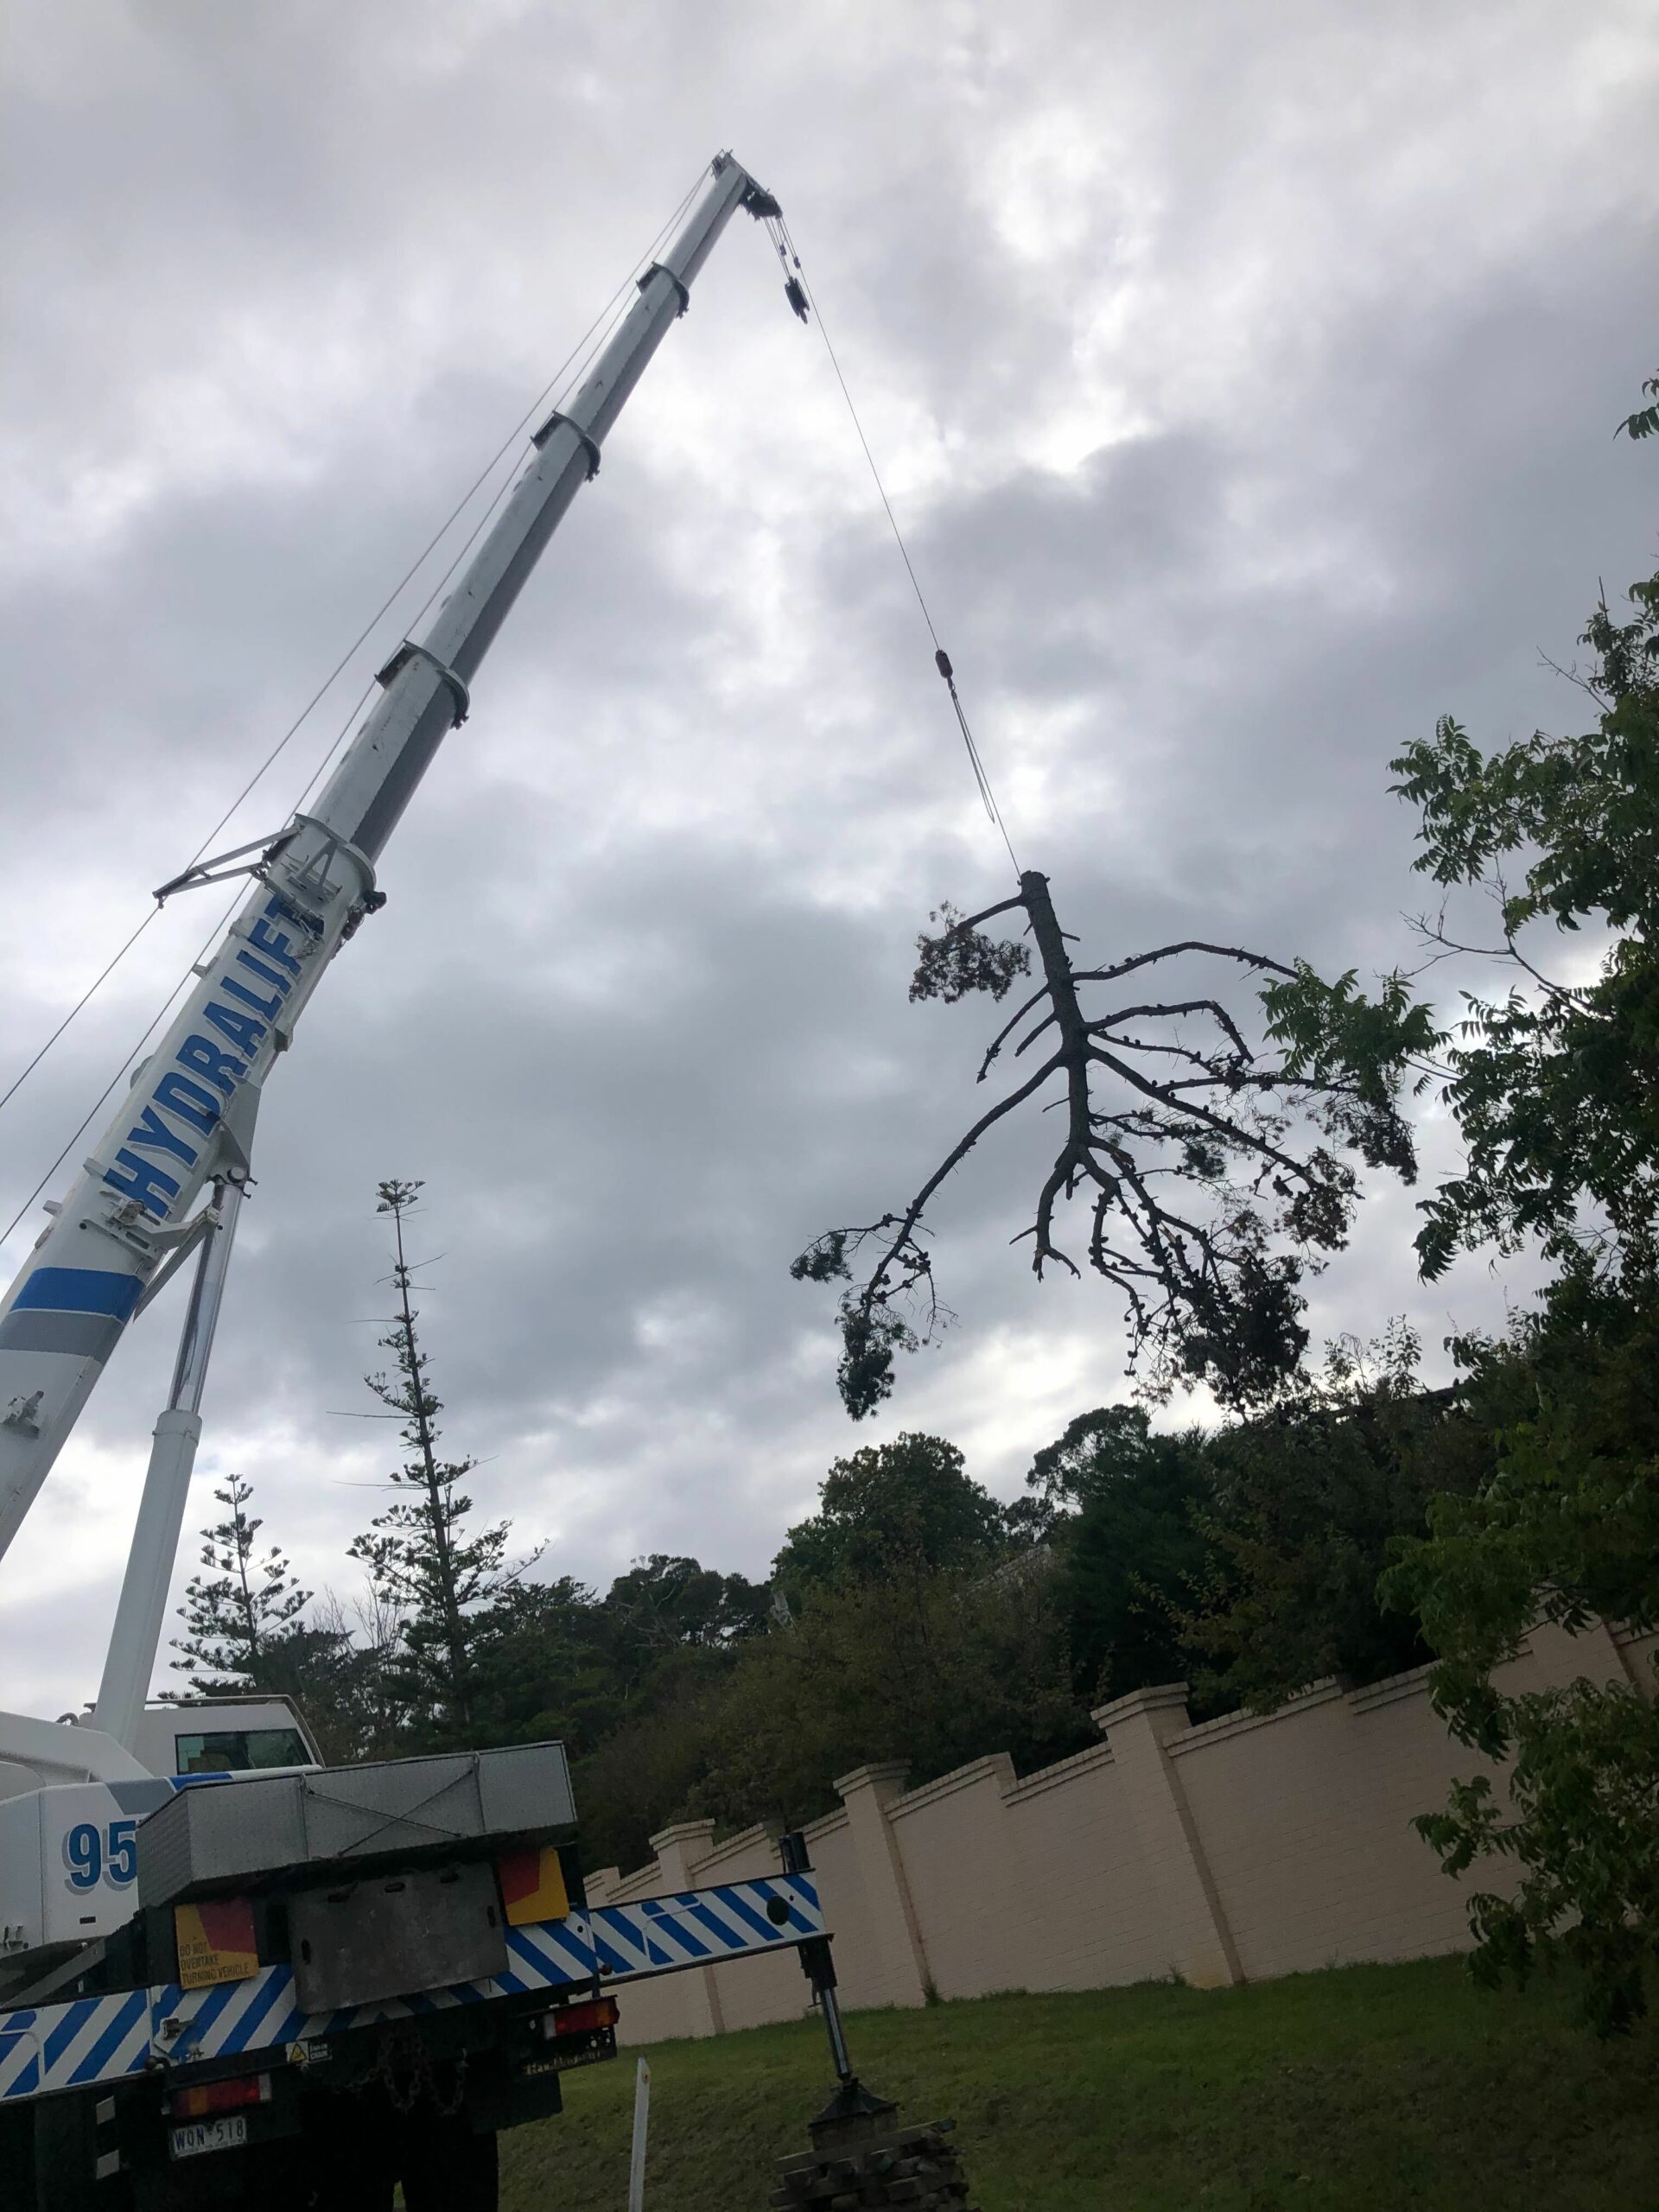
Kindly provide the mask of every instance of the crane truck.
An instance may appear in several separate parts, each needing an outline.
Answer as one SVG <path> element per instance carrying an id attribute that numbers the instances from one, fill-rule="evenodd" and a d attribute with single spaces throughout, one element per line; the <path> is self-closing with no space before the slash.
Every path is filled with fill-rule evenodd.
<path id="1" fill-rule="evenodd" d="M 545 544 L 599 462 L 605 438 L 734 213 L 777 221 L 779 204 L 726 152 L 573 396 L 540 424 L 512 492 L 422 634 L 404 640 L 378 672 L 379 695 L 315 802 L 272 836 L 194 864 L 157 895 L 245 874 L 250 888 L 161 1041 L 142 1065 L 0 1305 L 0 1557 L 9 1547 L 123 1333 L 180 1272 L 189 1280 L 170 1392 L 157 1421 L 98 1696 L 90 1714 L 54 1722 L 0 1712 L 0 2202 L 9 2212 L 165 2212 L 216 2202 L 378 2212 L 400 2183 L 408 2212 L 463 2212 L 495 2204 L 497 2132 L 558 2109 L 565 2072 L 614 2055 L 618 1986 L 645 1977 L 795 1946 L 826 2014 L 839 2076 L 849 2085 L 822 1908 L 798 1842 L 776 1877 L 607 1908 L 585 1904 L 566 1755 L 552 1742 L 327 1768 L 294 1706 L 270 1696 L 168 1704 L 148 1697 L 201 1427 L 200 1402 L 266 1079 L 334 957 L 383 903 L 376 865 L 443 738 L 467 718 L 478 667 Z"/>

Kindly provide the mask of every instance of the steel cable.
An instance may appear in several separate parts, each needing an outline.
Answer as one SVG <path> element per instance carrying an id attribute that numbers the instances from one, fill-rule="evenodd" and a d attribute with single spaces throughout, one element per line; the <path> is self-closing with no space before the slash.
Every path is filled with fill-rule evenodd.
<path id="1" fill-rule="evenodd" d="M 556 392 L 562 399 L 584 372 L 619 321 L 628 289 L 683 215 L 706 173 L 702 170 L 630 270 L 380 606 L 191 855 L 193 867 L 276 762 L 494 471 Z M 2 1244 L 15 1232 L 162 1022 L 197 965 L 211 950 L 243 894 L 239 888 L 200 950 L 63 1147 L 0 1236 Z M 1 1113 L 156 918 L 161 908 L 153 906 L 0 1096 Z M 513 480 L 511 471 L 410 622 L 412 627 L 423 619 L 505 497 Z M 373 692 L 372 678 L 330 744 L 291 811 L 304 805 Z"/>

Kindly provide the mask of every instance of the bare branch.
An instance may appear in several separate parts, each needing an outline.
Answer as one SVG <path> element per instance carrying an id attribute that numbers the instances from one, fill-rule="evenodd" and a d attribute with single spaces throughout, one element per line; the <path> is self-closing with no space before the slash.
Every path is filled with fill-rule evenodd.
<path id="1" fill-rule="evenodd" d="M 1041 1066 L 969 1128 L 904 1209 L 860 1229 L 830 1231 L 794 1263 L 797 1275 L 848 1282 L 841 1304 L 842 1395 L 856 1418 L 891 1391 L 894 1352 L 925 1342 L 940 1321 L 931 1254 L 923 1243 L 925 1208 L 982 1136 L 1059 1075 L 1065 1087 L 1041 1109 L 1065 1114 L 1065 1130 L 1037 1193 L 1033 1220 L 1014 1241 L 1030 1239 L 1035 1273 L 1052 1263 L 1080 1274 L 1056 1236 L 1061 1206 L 1087 1196 L 1089 1266 L 1123 1294 L 1132 1364 L 1146 1353 L 1154 1370 L 1143 1388 L 1162 1393 L 1180 1376 L 1205 1378 L 1231 1403 L 1259 1402 L 1282 1388 L 1305 1348 L 1299 1280 L 1346 1236 L 1357 1177 L 1323 1142 L 1304 1149 L 1291 1136 L 1298 1113 L 1367 1157 L 1409 1142 L 1391 1109 L 1357 1096 L 1349 1081 L 1313 1081 L 1254 1052 L 1235 1013 L 1212 994 L 1129 1005 L 1090 1020 L 1079 1003 L 1079 986 L 1108 981 L 1184 955 L 1202 955 L 1293 980 L 1299 971 L 1262 953 L 1190 938 L 1093 970 L 1075 969 L 1043 875 L 1027 871 L 1017 897 L 968 918 L 955 918 L 938 938 L 918 940 L 925 960 L 912 995 L 960 996 L 969 988 L 1003 991 L 1022 946 L 975 938 L 978 924 L 1019 906 L 1026 913 L 1043 982 L 995 1035 L 980 1064 L 979 1082 L 1011 1039 L 1038 1016 L 1014 1049 L 1017 1058 L 1046 1035 L 1051 1041 Z M 1159 1028 L 1202 1014 L 1219 1033 L 1210 1050 Z M 1166 1204 L 1157 1192 L 1178 1184 L 1202 1199 L 1196 1209 Z M 849 1260 L 868 1243 L 874 1261 L 855 1286 Z M 1096 1095 L 1108 1077 L 1128 1095 L 1116 1100 Z M 1173 1059 L 1187 1072 L 1154 1072 Z M 1123 1036 L 1126 1021 L 1150 1033 Z"/>
<path id="2" fill-rule="evenodd" d="M 1072 979 L 1075 983 L 1111 981 L 1153 963 L 1185 953 L 1195 952 L 1235 960 L 1253 970 L 1268 970 L 1294 981 L 1296 969 L 1268 957 L 1241 948 L 1220 945 L 1200 940 L 1185 940 L 1131 957 L 1103 969 L 1075 972 Z"/>
<path id="3" fill-rule="evenodd" d="M 1023 1020 L 1047 997 L 1047 988 L 1046 982 L 1044 987 L 1033 995 L 1009 1020 L 987 1049 L 976 1080 L 982 1083 L 993 1061 L 999 1055 L 1001 1046 Z"/>
<path id="4" fill-rule="evenodd" d="M 1151 1003 L 1122 1008 L 1090 1025 L 1093 1032 L 1101 1032 L 1125 1020 L 1139 1018 L 1171 1018 L 1185 1014 L 1204 1011 L 1210 1013 L 1233 1045 L 1240 1059 L 1248 1062 L 1254 1058 L 1231 1016 L 1219 1001 L 1209 997 L 1167 1003 Z"/>

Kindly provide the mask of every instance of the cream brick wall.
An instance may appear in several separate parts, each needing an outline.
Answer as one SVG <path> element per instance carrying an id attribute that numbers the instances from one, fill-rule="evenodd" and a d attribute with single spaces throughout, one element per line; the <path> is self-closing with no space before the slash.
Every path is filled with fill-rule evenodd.
<path id="1" fill-rule="evenodd" d="M 1452 1740 L 1429 1706 L 1426 1669 L 1356 1692 L 1321 1682 L 1272 1716 L 1236 1715 L 1193 1727 L 1181 1684 L 1134 1694 L 1096 1714 L 1104 1742 L 1020 1781 L 999 1753 L 906 1793 L 899 1766 L 863 1767 L 836 1783 L 842 1807 L 805 1831 L 829 1923 L 844 2007 L 923 2004 L 930 1987 L 942 1997 L 1112 1986 L 1174 1974 L 1199 1986 L 1459 1949 L 1468 1942 L 1463 1892 L 1409 1826 L 1413 1815 L 1442 1805 L 1451 1780 L 1482 1771 L 1485 1764 Z M 806 1984 L 792 1952 L 669 1976 L 620 1992 L 622 2040 L 642 2044 L 795 2018 L 810 2009 Z M 759 1827 L 715 1847 L 712 1822 L 684 1822 L 652 1839 L 657 1858 L 626 1878 L 605 1869 L 588 1885 L 593 1903 L 620 1902 L 777 1872 L 777 1834 Z M 1541 1689 L 1583 1677 L 1653 1686 L 1659 1633 L 1566 1632 L 1543 1625 L 1500 1678 L 1507 1689 Z M 1478 1886 L 1499 1886 L 1503 1871 L 1478 1870 Z"/>

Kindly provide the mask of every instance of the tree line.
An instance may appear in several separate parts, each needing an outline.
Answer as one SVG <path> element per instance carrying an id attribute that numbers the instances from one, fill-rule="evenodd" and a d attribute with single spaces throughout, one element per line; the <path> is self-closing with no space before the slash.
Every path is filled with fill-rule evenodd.
<path id="1" fill-rule="evenodd" d="M 370 1378 L 414 1444 L 382 1521 L 349 1549 L 369 1575 L 355 1615 L 300 1587 L 280 1547 L 263 1545 L 249 1484 L 231 1477 L 186 1599 L 176 1663 L 203 1692 L 245 1682 L 296 1696 L 332 1761 L 557 1737 L 571 1751 L 589 1860 L 632 1866 L 648 1857 L 650 1834 L 679 1816 L 711 1815 L 729 1829 L 766 1818 L 793 1825 L 833 1806 L 835 1777 L 868 1759 L 905 1758 L 918 1782 L 995 1750 L 1027 1771 L 1096 1739 L 1090 1711 L 1128 1690 L 1187 1678 L 1200 1713 L 1275 1703 L 1324 1674 L 1370 1681 L 1428 1656 L 1414 1615 L 1385 1607 L 1376 1592 L 1394 1537 L 1425 1533 L 1429 1497 L 1476 1488 L 1484 1465 L 1481 1430 L 1466 1407 L 1416 1387 L 1416 1340 L 1399 1327 L 1374 1347 L 1338 1346 L 1317 1380 L 1249 1424 L 1159 1432 L 1139 1405 L 1094 1408 L 1034 1455 L 1022 1497 L 1005 1505 L 974 1478 L 949 1440 L 913 1431 L 835 1461 L 821 1485 L 817 1511 L 787 1530 L 765 1585 L 686 1557 L 652 1554 L 600 1592 L 569 1575 L 543 1576 L 537 1555 L 510 1564 L 505 1522 L 473 1534 L 461 1464 L 438 1459 L 435 1397 L 398 1261 L 397 1382 Z M 412 1186 L 396 1183 L 395 1226 L 400 1235 Z"/>

